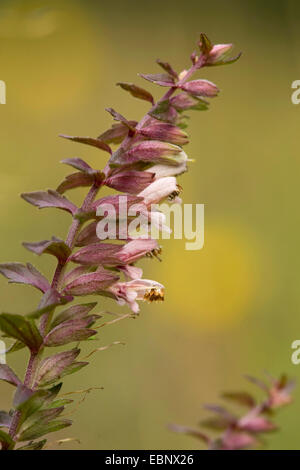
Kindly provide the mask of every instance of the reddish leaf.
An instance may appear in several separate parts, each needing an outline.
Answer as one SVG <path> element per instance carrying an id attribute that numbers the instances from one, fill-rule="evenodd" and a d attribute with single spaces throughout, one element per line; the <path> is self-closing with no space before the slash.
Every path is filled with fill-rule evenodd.
<path id="1" fill-rule="evenodd" d="M 147 138 L 163 141 L 179 145 L 183 145 L 188 143 L 188 137 L 186 133 L 177 127 L 171 124 L 167 123 L 155 123 L 157 124 L 152 124 L 140 130 L 139 133 Z"/>
<path id="2" fill-rule="evenodd" d="M 255 406 L 256 402 L 254 398 L 249 393 L 245 392 L 226 392 L 222 394 L 222 397 L 233 402 L 238 404 L 244 406 L 251 408 Z"/>
<path id="3" fill-rule="evenodd" d="M 107 143 L 118 144 L 122 142 L 124 138 L 128 135 L 128 126 L 122 123 L 118 124 L 113 124 L 112 127 L 99 136 L 98 138 Z M 130 128 L 132 129 L 136 127 L 137 123 L 136 121 L 128 121 Z"/>
<path id="4" fill-rule="evenodd" d="M 76 263 L 91 265 L 98 265 L 119 264 L 120 261 L 117 255 L 122 249 L 123 245 L 108 243 L 98 243 L 93 244 L 82 248 L 70 257 L 69 260 Z"/>
<path id="5" fill-rule="evenodd" d="M 149 172 L 145 172 L 132 170 L 128 170 L 117 173 L 110 177 L 105 180 L 105 185 L 122 192 L 130 193 L 131 194 L 136 194 L 140 192 L 148 186 L 152 182 L 154 178 L 154 174 Z"/>
<path id="6" fill-rule="evenodd" d="M 172 107 L 169 100 L 164 100 L 159 103 L 153 110 L 149 112 L 149 115 L 154 118 L 161 121 L 166 122 L 173 124 L 177 122 L 176 121 L 178 116 L 177 112 L 173 106 Z"/>
<path id="7" fill-rule="evenodd" d="M 108 271 L 103 270 L 103 271 L 85 274 L 80 276 L 75 280 L 65 287 L 64 292 L 76 296 L 95 294 L 100 293 L 109 286 L 120 278 Z"/>
<path id="8" fill-rule="evenodd" d="M 114 120 L 122 122 L 125 126 L 133 132 L 134 132 L 134 127 L 131 126 L 130 121 L 129 121 L 123 116 L 119 113 L 117 112 L 112 108 L 106 108 L 106 111 L 110 113 L 114 119 Z"/>
<path id="9" fill-rule="evenodd" d="M 147 91 L 146 90 L 131 83 L 126 83 L 120 82 L 116 84 L 121 87 L 123 89 L 129 92 L 132 96 L 149 102 L 154 105 L 154 100 L 152 95 Z"/>
<path id="10" fill-rule="evenodd" d="M 66 368 L 73 363 L 80 352 L 80 349 L 72 349 L 72 350 L 59 353 L 52 356 L 48 357 L 42 361 L 37 374 L 36 385 L 42 386 L 47 384 L 53 381 L 58 379 Z"/>
<path id="11" fill-rule="evenodd" d="M 44 339 L 44 345 L 51 347 L 60 346 L 71 342 L 78 341 L 82 341 L 87 339 L 90 337 L 95 335 L 98 332 L 87 327 L 94 321 L 88 317 L 83 319 L 66 322 L 60 324 L 50 331 Z"/>
<path id="12" fill-rule="evenodd" d="M 176 86 L 175 85 L 174 79 L 171 75 L 167 74 L 139 74 L 142 78 L 146 79 L 146 80 L 161 86 L 172 87 Z"/>
<path id="13" fill-rule="evenodd" d="M 21 384 L 21 382 L 20 380 L 8 365 L 4 364 L 0 364 L 0 380 L 6 381 L 7 382 L 15 386 L 17 386 Z"/>
<path id="14" fill-rule="evenodd" d="M 161 61 L 159 58 L 156 62 L 157 62 L 157 64 L 161 66 L 167 73 L 167 74 L 173 76 L 176 80 L 178 77 L 178 75 L 174 70 L 169 63 Z"/>
<path id="15" fill-rule="evenodd" d="M 67 309 L 59 313 L 56 317 L 52 324 L 52 328 L 65 321 L 68 321 L 72 319 L 76 319 L 77 320 L 86 317 L 89 313 L 97 304 L 95 301 L 94 303 L 90 303 L 77 305 L 73 305 Z"/>
<path id="16" fill-rule="evenodd" d="M 46 292 L 50 287 L 48 280 L 38 271 L 30 264 L 28 263 L 24 265 L 20 263 L 5 263 L 0 265 L 0 273 L 8 279 L 12 283 L 16 283 L 32 285 L 43 292 Z"/>
<path id="17" fill-rule="evenodd" d="M 182 92 L 175 96 L 170 99 L 171 104 L 177 111 L 181 112 L 187 110 L 207 110 L 209 105 L 210 104 L 206 101 L 202 99 L 190 96 L 188 93 Z"/>
<path id="18" fill-rule="evenodd" d="M 77 208 L 74 204 L 57 192 L 52 190 L 48 190 L 47 192 L 42 191 L 38 191 L 30 193 L 23 193 L 21 196 L 22 198 L 33 205 L 38 207 L 39 209 L 44 208 L 58 208 L 70 212 L 73 216 L 76 212 Z"/>
<path id="19" fill-rule="evenodd" d="M 201 52 L 203 53 L 201 54 L 207 55 L 209 54 L 213 47 L 213 45 L 205 33 L 201 33 L 200 36 L 200 40 L 198 44 Z"/>
<path id="20" fill-rule="evenodd" d="M 87 137 L 71 136 L 61 134 L 60 137 L 76 142 L 93 146 L 105 151 L 111 154 L 112 152 L 109 146 L 104 142 L 98 138 Z"/>

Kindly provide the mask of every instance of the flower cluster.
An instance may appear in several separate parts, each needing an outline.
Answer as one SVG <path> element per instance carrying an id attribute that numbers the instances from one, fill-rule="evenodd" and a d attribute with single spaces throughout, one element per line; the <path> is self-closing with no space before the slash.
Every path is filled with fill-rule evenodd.
<path id="1" fill-rule="evenodd" d="M 207 110 L 209 103 L 206 98 L 214 98 L 218 93 L 217 85 L 202 79 L 191 80 L 192 75 L 203 67 L 220 65 L 233 62 L 239 58 L 225 59 L 232 45 L 214 45 L 201 33 L 198 52 L 191 55 L 192 66 L 178 74 L 167 62 L 157 61 L 164 73 L 154 74 L 141 74 L 142 78 L 155 84 L 166 90 L 162 98 L 157 101 L 148 91 L 131 83 L 117 83 L 120 87 L 136 98 L 150 102 L 151 109 L 139 122 L 128 119 L 111 108 L 106 109 L 117 123 L 98 137 L 83 137 L 61 136 L 75 142 L 90 145 L 109 154 L 109 158 L 103 170 L 94 169 L 81 158 L 71 158 L 62 161 L 76 170 L 66 177 L 58 186 L 56 190 L 38 191 L 21 195 L 24 200 L 40 209 L 53 208 L 65 211 L 71 215 L 72 221 L 65 241 L 54 236 L 50 239 L 36 242 L 24 243 L 25 248 L 37 255 L 48 254 L 57 257 L 57 265 L 53 278 L 50 282 L 31 264 L 7 263 L 0 265 L 0 272 L 11 282 L 30 285 L 40 290 L 43 294 L 37 309 L 24 315 L 1 313 L 0 318 L 0 329 L 5 336 L 14 340 L 7 353 L 28 347 L 30 357 L 24 380 L 20 380 L 7 364 L 0 365 L 0 378 L 16 387 L 12 409 L 8 412 L 0 412 L 0 430 L 0 442 L 3 449 L 14 449 L 20 442 L 25 449 L 42 449 L 46 440 L 36 441 L 45 435 L 70 425 L 72 421 L 62 418 L 65 405 L 71 400 L 56 399 L 61 387 L 61 378 L 86 366 L 87 362 L 77 360 L 80 350 L 77 343 L 94 338 L 98 328 L 93 326 L 101 317 L 90 313 L 95 304 L 72 304 L 57 312 L 57 308 L 69 304 L 80 296 L 93 295 L 110 297 L 121 304 L 128 304 L 134 314 L 139 312 L 138 301 L 160 301 L 164 299 L 164 287 L 158 282 L 143 278 L 141 269 L 134 264 L 143 257 L 159 258 L 162 250 L 155 239 L 141 237 L 133 237 L 127 225 L 123 223 L 124 214 L 121 209 L 121 200 L 126 198 L 128 214 L 133 205 L 138 206 L 144 221 L 136 228 L 145 229 L 153 222 L 160 231 L 165 229 L 163 214 L 152 206 L 166 199 L 172 202 L 180 202 L 179 195 L 182 189 L 175 178 L 187 170 L 188 157 L 181 147 L 189 142 L 185 130 L 187 117 L 185 113 L 191 110 Z M 103 221 L 106 205 L 115 207 L 118 230 L 113 242 L 101 241 L 97 229 Z M 82 205 L 78 208 L 64 193 L 79 187 L 88 187 L 89 191 Z M 42 358 L 45 349 L 70 344 L 75 343 L 72 349 Z M 97 199 L 98 191 L 105 186 L 115 189 L 117 194 Z M 106 227 L 108 235 L 110 228 Z"/>
<path id="2" fill-rule="evenodd" d="M 217 415 L 201 422 L 200 425 L 213 431 L 219 433 L 218 437 L 212 437 L 208 435 L 201 430 L 187 426 L 171 425 L 170 429 L 176 432 L 187 434 L 192 436 L 205 443 L 208 449 L 219 450 L 237 450 L 251 448 L 261 446 L 264 442 L 261 435 L 278 429 L 271 419 L 275 410 L 291 402 L 291 392 L 294 386 L 294 382 L 288 380 L 286 376 L 282 375 L 278 380 L 269 376 L 269 384 L 255 378 L 248 376 L 245 377 L 264 391 L 266 399 L 259 404 L 249 392 L 227 392 L 223 394 L 223 398 L 247 409 L 246 413 L 240 416 L 219 405 L 206 405 L 205 408 Z"/>

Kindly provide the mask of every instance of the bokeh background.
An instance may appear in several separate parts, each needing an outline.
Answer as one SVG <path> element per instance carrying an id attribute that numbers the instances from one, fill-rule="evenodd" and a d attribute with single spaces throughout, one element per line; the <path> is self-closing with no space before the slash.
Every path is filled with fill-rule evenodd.
<path id="1" fill-rule="evenodd" d="M 22 248 L 20 241 L 36 241 L 54 235 L 64 238 L 70 221 L 67 215 L 48 210 L 39 212 L 18 197 L 21 192 L 55 187 L 69 171 L 57 162 L 63 158 L 80 156 L 96 167 L 102 168 L 106 158 L 104 152 L 58 139 L 58 133 L 96 136 L 111 125 L 111 118 L 103 109 L 111 106 L 132 120 L 147 112 L 147 104 L 134 99 L 114 85 L 119 81 L 134 81 L 142 86 L 146 84 L 135 74 L 159 71 L 154 59 L 169 60 L 178 71 L 187 66 L 200 31 L 205 31 L 214 43 L 235 42 L 236 52 L 243 51 L 242 60 L 231 66 L 205 69 L 201 76 L 216 82 L 222 91 L 208 112 L 193 113 L 189 129 L 191 142 L 186 149 L 195 162 L 181 179 L 185 203 L 205 203 L 205 248 L 200 251 L 185 251 L 183 241 L 163 241 L 163 263 L 148 260 L 142 263 L 146 277 L 156 279 L 166 286 L 165 304 L 143 305 L 139 319 L 124 321 L 101 330 L 99 347 L 118 340 L 125 341 L 127 346 L 117 346 L 93 356 L 90 367 L 65 380 L 65 391 L 103 386 L 104 390 L 91 393 L 74 414 L 75 426 L 62 433 L 60 437 L 78 437 L 82 444 L 70 443 L 63 448 L 107 449 L 193 449 L 199 444 L 191 438 L 167 431 L 167 423 L 194 424 L 207 416 L 201 405 L 217 400 L 221 390 L 252 389 L 243 379 L 242 374 L 262 375 L 265 369 L 274 375 L 284 372 L 297 379 L 300 375 L 300 367 L 291 364 L 291 342 L 300 337 L 299 176 L 300 167 L 299 130 L 300 107 L 291 103 L 291 82 L 300 78 L 300 4 L 295 0 L 276 1 L 236 0 L 207 2 L 203 0 L 137 2 L 125 0 L 104 1 L 54 0 L 42 1 L 0 0 L 0 79 L 7 83 L 7 104 L 0 106 L 0 145 L 1 261 L 30 261 L 50 277 L 55 265 L 50 257 L 36 258 Z M 268 438 L 270 449 L 300 449 L 300 388 L 298 384 L 293 405 L 281 411 L 277 421 L 282 430 Z M 1 311 L 24 313 L 35 309 L 40 295 L 23 286 L 10 286 L 0 278 Z M 1 384 L 0 409 L 10 407 L 12 388 Z M 24 360 L 23 351 L 9 357 L 9 364 L 22 374 Z M 98 311 L 107 308 L 126 313 L 100 298 Z M 84 190 L 68 194 L 75 202 L 83 198 Z M 149 88 L 158 96 L 161 90 L 149 84 Z M 82 345 L 85 352 L 92 346 Z"/>

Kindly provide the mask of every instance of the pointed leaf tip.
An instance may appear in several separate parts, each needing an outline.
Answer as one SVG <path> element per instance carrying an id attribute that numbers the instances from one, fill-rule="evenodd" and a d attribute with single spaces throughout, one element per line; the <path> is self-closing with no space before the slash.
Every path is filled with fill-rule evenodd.
<path id="1" fill-rule="evenodd" d="M 126 91 L 128 91 L 133 97 L 144 100 L 151 103 L 152 104 L 154 104 L 154 99 L 152 95 L 146 90 L 142 88 L 131 83 L 121 82 L 119 82 L 115 85 L 119 86 Z"/>
<path id="2" fill-rule="evenodd" d="M 50 287 L 48 280 L 33 266 L 28 262 L 25 266 L 21 263 L 2 263 L 0 266 L 0 273 L 8 279 L 12 283 L 26 284 L 31 285 L 35 287 L 45 293 Z"/>

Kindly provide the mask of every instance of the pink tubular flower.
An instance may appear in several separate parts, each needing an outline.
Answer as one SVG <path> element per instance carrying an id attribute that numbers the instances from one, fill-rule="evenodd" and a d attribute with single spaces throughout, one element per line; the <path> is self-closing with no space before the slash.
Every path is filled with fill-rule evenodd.
<path id="1" fill-rule="evenodd" d="M 219 91 L 218 87 L 213 83 L 207 80 L 194 80 L 184 84 L 181 88 L 185 91 L 191 94 L 196 96 L 213 97 L 217 96 L 217 95 Z"/>
<path id="2" fill-rule="evenodd" d="M 88 245 L 88 246 L 82 248 L 70 257 L 70 261 L 81 264 L 93 266 L 102 265 L 114 266 L 121 264 L 129 264 L 147 255 L 155 254 L 159 252 L 159 247 L 156 240 L 148 239 L 134 239 L 126 244 L 97 243 Z"/>
<path id="3" fill-rule="evenodd" d="M 62 377 L 86 366 L 89 362 L 75 361 L 80 352 L 78 344 L 95 336 L 100 328 L 115 321 L 105 322 L 93 329 L 89 328 L 103 315 L 88 315 L 98 302 L 78 303 L 81 296 L 98 296 L 107 297 L 120 304 L 127 304 L 135 315 L 139 312 L 138 300 L 151 302 L 164 300 L 164 286 L 153 280 L 143 279 L 142 269 L 132 264 L 144 257 L 159 257 L 161 251 L 156 239 L 160 230 L 171 232 L 166 223 L 167 218 L 157 205 L 162 201 L 179 202 L 178 196 L 181 190 L 174 177 L 186 172 L 188 157 L 181 147 L 189 142 L 186 132 L 188 111 L 205 111 L 210 103 L 201 97 L 214 97 L 218 92 L 217 86 L 206 80 L 192 80 L 193 74 L 206 66 L 234 62 L 239 57 L 223 61 L 223 54 L 227 52 L 228 46 L 214 46 L 205 35 L 201 33 L 199 45 L 201 54 L 192 53 L 192 65 L 177 73 L 168 62 L 156 61 L 164 73 L 139 74 L 146 80 L 163 87 L 163 95 L 156 100 L 149 91 L 133 83 L 117 82 L 119 86 L 134 97 L 148 102 L 148 112 L 137 121 L 130 120 L 112 108 L 106 109 L 116 123 L 97 137 L 60 135 L 67 140 L 93 147 L 98 152 L 106 152 L 108 158 L 102 167 L 94 168 L 80 157 L 66 158 L 61 162 L 73 168 L 54 189 L 21 194 L 23 199 L 39 209 L 51 208 L 67 212 L 72 221 L 65 240 L 52 236 L 42 240 L 24 243 L 25 248 L 36 255 L 52 255 L 58 260 L 51 281 L 29 263 L 25 264 L 12 262 L 0 264 L 0 273 L 11 282 L 28 285 L 41 290 L 42 296 L 36 310 L 24 315 L 0 313 L 0 333 L 14 341 L 8 351 L 27 347 L 30 359 L 22 381 L 7 364 L 0 364 L 0 379 L 17 386 L 10 412 L 1 412 L 0 423 L 8 432 L 0 430 L 0 450 L 41 450 L 47 439 L 37 440 L 53 431 L 60 430 L 72 424 L 70 420 L 56 418 L 64 411 L 64 406 L 48 409 L 60 390 Z M 218 423 L 226 427 L 225 437 L 216 443 L 199 431 L 192 431 L 192 435 L 199 437 L 212 447 L 216 444 L 216 448 L 241 448 L 253 442 L 253 433 L 266 429 L 268 423 L 255 417 L 239 423 L 244 429 L 238 429 L 238 418 L 220 414 Z M 274 387 L 268 399 L 269 408 L 278 406 L 287 400 L 288 391 L 282 379 Z M 77 205 L 64 194 L 77 188 L 89 188 L 83 201 Z M 40 360 L 45 348 L 61 347 L 69 344 L 70 349 Z M 98 192 L 105 186 L 117 190 L 119 194 L 104 196 Z M 30 399 L 31 408 L 38 402 L 35 412 L 28 413 Z M 89 353 L 87 357 L 107 347 L 100 347 Z M 132 316 L 125 314 L 115 320 Z M 67 404 L 73 400 L 61 400 Z"/>
<path id="4" fill-rule="evenodd" d="M 141 278 L 143 274 L 143 270 L 142 269 L 132 265 L 127 265 L 129 264 L 125 265 L 116 266 L 116 269 L 123 273 L 127 281 L 128 280 L 136 280 Z"/>
<path id="5" fill-rule="evenodd" d="M 124 305 L 126 303 L 129 305 L 133 313 L 137 314 L 139 311 L 139 306 L 136 300 L 150 301 L 148 302 L 159 301 L 164 301 L 164 286 L 156 281 L 144 279 L 137 279 L 127 282 L 117 282 L 109 287 L 107 291 L 113 294 L 117 299 L 120 305 Z"/>
<path id="6" fill-rule="evenodd" d="M 180 175 L 187 171 L 187 160 L 182 163 L 176 167 L 159 164 L 153 166 L 149 169 L 145 171 L 147 171 L 155 174 L 155 179 L 158 179 L 171 176 L 175 176 Z"/>

